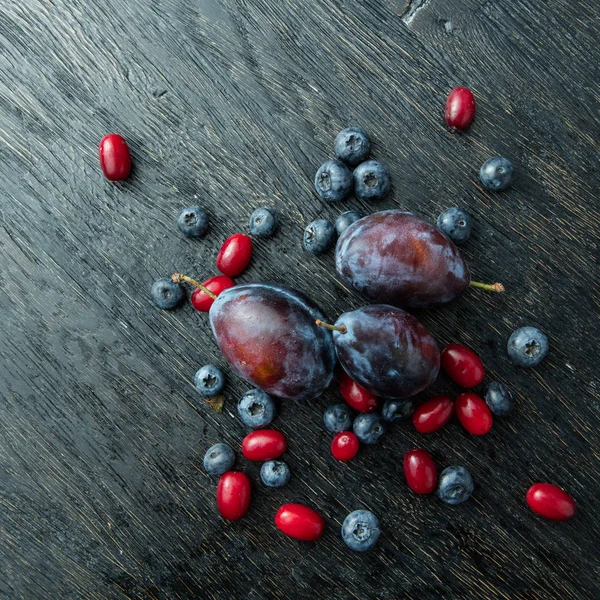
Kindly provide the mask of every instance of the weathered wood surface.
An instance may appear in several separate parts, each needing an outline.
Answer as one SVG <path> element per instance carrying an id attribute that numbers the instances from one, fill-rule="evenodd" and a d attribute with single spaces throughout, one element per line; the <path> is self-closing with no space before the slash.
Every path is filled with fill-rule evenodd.
<path id="1" fill-rule="evenodd" d="M 247 598 L 490 598 L 599 598 L 600 493 L 597 243 L 598 239 L 600 10 L 596 1 L 423 0 L 405 8 L 402 0 L 365 1 L 167 0 L 148 2 L 61 0 L 0 2 L 0 167 L 2 175 L 0 222 L 0 598 Z M 191 378 L 201 363 L 222 364 L 205 318 L 188 308 L 169 314 L 155 310 L 148 299 L 151 281 L 179 269 L 202 278 L 213 274 L 215 252 L 227 234 L 246 230 L 249 214 L 260 204 L 276 206 L 282 221 L 276 239 L 256 242 L 254 261 L 239 281 L 277 280 L 309 292 L 331 317 L 362 302 L 337 282 L 331 254 L 317 259 L 300 250 L 302 226 L 319 215 L 334 219 L 341 210 L 403 207 L 433 218 L 445 207 L 459 204 L 475 215 L 476 229 L 464 252 L 477 279 L 504 281 L 508 291 L 503 297 L 471 292 L 450 306 L 421 314 L 441 345 L 456 339 L 478 350 L 492 377 L 509 383 L 518 395 L 517 411 L 481 440 L 467 436 L 456 423 L 423 440 L 407 425 L 394 427 L 378 448 L 364 448 L 350 465 L 334 464 L 321 423 L 322 408 L 340 398 L 334 390 L 309 406 L 283 402 L 275 425 L 288 436 L 292 482 L 275 492 L 258 484 L 258 466 L 238 461 L 256 484 L 250 515 L 240 523 L 226 523 L 215 514 L 214 483 L 200 468 L 204 450 L 219 439 L 238 447 L 245 431 L 235 413 L 235 400 L 248 387 L 232 375 L 224 414 L 211 413 L 196 395 Z M 374 156 L 388 163 L 393 175 L 394 194 L 379 205 L 322 205 L 310 190 L 313 172 L 330 153 L 335 132 L 350 123 L 363 125 L 374 138 Z M 455 509 L 408 493 L 401 471 L 402 453 L 417 444 L 429 448 L 440 467 L 460 463 L 472 470 L 477 487 L 471 501 Z M 307 545 L 282 537 L 271 521 L 283 501 L 304 501 L 323 512 L 329 527 L 321 542 Z M 563 525 L 540 521 L 524 504 L 525 489 L 539 479 L 565 486 L 578 501 L 579 515 Z M 533 371 L 518 370 L 506 359 L 505 344 L 512 329 L 534 323 L 550 334 L 552 349 L 545 363 Z M 364 556 L 349 552 L 338 537 L 344 515 L 361 506 L 377 512 L 384 530 L 378 549 Z M 136 171 L 126 184 L 106 183 L 97 164 L 97 143 L 105 132 L 121 132 L 131 143 Z M 465 136 L 447 132 L 440 117 L 445 95 L 456 84 L 470 85 L 479 101 L 476 121 Z M 483 191 L 476 176 L 480 163 L 497 153 L 513 157 L 519 174 L 512 189 L 496 195 Z M 203 242 L 184 240 L 174 228 L 179 208 L 196 200 L 212 213 L 211 232 Z M 459 391 L 442 377 L 433 391 Z"/>

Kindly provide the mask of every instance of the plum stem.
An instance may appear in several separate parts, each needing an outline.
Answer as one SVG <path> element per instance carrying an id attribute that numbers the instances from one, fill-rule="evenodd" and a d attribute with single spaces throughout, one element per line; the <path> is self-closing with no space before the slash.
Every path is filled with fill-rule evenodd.
<path id="1" fill-rule="evenodd" d="M 505 291 L 504 287 L 501 283 L 487 284 L 475 281 L 471 281 L 469 285 L 476 288 L 482 289 L 488 291 L 496 292 L 500 293 Z"/>
<path id="2" fill-rule="evenodd" d="M 212 292 L 207 288 L 193 279 L 185 275 L 178 273 L 172 274 L 171 280 L 175 283 L 180 283 L 184 282 L 192 285 L 199 289 L 203 292 L 210 297 L 215 300 L 217 299 L 217 295 Z"/>
<path id="3" fill-rule="evenodd" d="M 337 325 L 332 325 L 322 321 L 322 320 L 319 319 L 315 321 L 315 322 L 317 326 L 322 327 L 331 331 L 337 331 L 343 334 L 347 333 L 347 329 L 345 325 L 335 326 Z"/>

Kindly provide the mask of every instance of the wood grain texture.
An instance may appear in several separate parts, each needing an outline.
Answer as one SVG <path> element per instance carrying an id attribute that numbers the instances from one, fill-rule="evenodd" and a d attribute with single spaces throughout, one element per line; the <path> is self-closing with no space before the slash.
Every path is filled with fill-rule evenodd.
<path id="1" fill-rule="evenodd" d="M 0 597 L 9 599 L 350 598 L 590 599 L 600 597 L 599 533 L 600 509 L 600 380 L 597 370 L 598 293 L 599 11 L 596 1 L 429 0 L 412 9 L 402 1 L 154 0 L 150 2 L 59 0 L 0 2 L 0 197 Z M 331 253 L 318 259 L 301 251 L 302 227 L 318 215 L 333 219 L 343 210 L 402 207 L 434 219 L 444 207 L 459 204 L 472 212 L 477 226 L 464 251 L 476 279 L 504 282 L 508 293 L 497 297 L 472 291 L 452 305 L 420 314 L 441 345 L 460 340 L 479 352 L 491 378 L 507 382 L 517 394 L 517 410 L 482 439 L 470 438 L 456 423 L 423 440 L 407 425 L 394 427 L 378 448 L 364 448 L 350 465 L 335 464 L 321 422 L 323 408 L 340 397 L 334 389 L 310 405 L 282 402 L 275 426 L 288 436 L 292 482 L 282 490 L 267 490 L 258 483 L 258 465 L 237 461 L 255 482 L 252 509 L 245 520 L 227 524 L 215 513 L 215 482 L 202 471 L 203 452 L 220 439 L 237 448 L 246 432 L 235 413 L 235 401 L 248 387 L 232 374 L 224 413 L 213 414 L 194 392 L 194 370 L 209 361 L 222 365 L 206 319 L 187 307 L 171 314 L 155 310 L 148 297 L 152 280 L 178 270 L 202 277 L 213 275 L 216 250 L 230 233 L 246 230 L 251 211 L 262 204 L 276 207 L 282 223 L 276 239 L 256 242 L 253 263 L 238 281 L 276 280 L 309 292 L 331 318 L 362 303 L 337 281 Z M 334 134 L 347 124 L 362 124 L 374 139 L 373 155 L 389 165 L 395 186 L 390 198 L 374 207 L 356 201 L 324 206 L 311 191 L 314 171 L 331 154 Z M 469 502 L 456 508 L 410 494 L 401 475 L 401 454 L 417 444 L 428 448 L 440 467 L 462 463 L 472 471 L 477 489 Z M 562 485 L 576 498 L 580 514 L 568 524 L 543 523 L 525 508 L 524 491 L 538 479 Z M 317 545 L 286 540 L 271 523 L 278 506 L 287 501 L 305 502 L 321 511 L 329 526 Z M 511 366 L 504 349 L 511 330 L 525 324 L 537 324 L 550 335 L 552 351 L 541 367 L 528 372 Z M 383 533 L 376 551 L 361 556 L 348 551 L 338 536 L 345 514 L 363 506 L 381 518 Z M 136 170 L 128 183 L 113 185 L 104 180 L 97 162 L 97 142 L 113 130 L 130 141 Z M 458 83 L 473 88 L 479 106 L 476 119 L 467 135 L 448 133 L 440 116 L 447 92 Z M 493 195 L 480 187 L 477 168 L 489 155 L 512 156 L 519 174 L 512 189 Z M 195 202 L 211 213 L 211 231 L 202 242 L 181 238 L 174 225 L 180 207 Z M 442 377 L 432 391 L 459 391 Z"/>

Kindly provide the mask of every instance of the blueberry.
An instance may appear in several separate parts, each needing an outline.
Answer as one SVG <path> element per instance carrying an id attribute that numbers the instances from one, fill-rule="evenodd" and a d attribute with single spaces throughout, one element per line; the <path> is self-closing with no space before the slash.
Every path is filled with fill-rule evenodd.
<path id="1" fill-rule="evenodd" d="M 358 220 L 363 217 L 358 212 L 354 210 L 350 210 L 342 213 L 337 219 L 335 223 L 335 228 L 338 236 L 342 234 L 350 225 Z"/>
<path id="2" fill-rule="evenodd" d="M 221 475 L 231 469 L 235 460 L 235 456 L 233 451 L 230 446 L 224 443 L 217 443 L 208 449 L 204 457 L 204 468 L 206 472 L 212 475 Z"/>
<path id="3" fill-rule="evenodd" d="M 487 388 L 485 396 L 485 402 L 494 414 L 501 417 L 509 415 L 512 412 L 514 403 L 513 396 L 509 388 L 504 384 L 500 382 L 491 382 Z"/>
<path id="4" fill-rule="evenodd" d="M 203 237 L 207 232 L 209 220 L 208 216 L 205 210 L 199 206 L 188 206 L 182 210 L 178 218 L 177 224 L 180 232 L 188 237 L 195 238 Z"/>
<path id="5" fill-rule="evenodd" d="M 268 237 L 273 234 L 277 226 L 278 221 L 276 213 L 268 207 L 260 207 L 254 211 L 250 218 L 249 227 L 251 234 L 258 237 Z"/>
<path id="6" fill-rule="evenodd" d="M 464 243 L 470 237 L 472 229 L 472 220 L 470 215 L 463 210 L 455 207 L 451 207 L 442 212 L 438 217 L 437 222 L 437 227 L 445 234 L 456 244 Z"/>
<path id="7" fill-rule="evenodd" d="M 341 533 L 343 540 L 350 549 L 361 552 L 371 549 L 377 542 L 381 532 L 379 521 L 375 515 L 371 512 L 366 510 L 356 510 L 348 515 L 343 522 Z"/>
<path id="8" fill-rule="evenodd" d="M 324 414 L 324 423 L 326 430 L 332 433 L 337 433 L 349 430 L 352 424 L 352 417 L 350 408 L 345 404 L 337 404 L 328 406 Z"/>
<path id="9" fill-rule="evenodd" d="M 217 367 L 213 365 L 205 365 L 196 372 L 194 380 L 197 391 L 204 397 L 210 398 L 219 395 L 223 390 L 225 386 L 225 378 L 223 372 Z"/>
<path id="10" fill-rule="evenodd" d="M 261 480 L 267 487 L 276 488 L 282 487 L 288 483 L 290 479 L 290 471 L 288 465 L 282 461 L 272 460 L 264 463 L 261 468 L 260 473 Z"/>
<path id="11" fill-rule="evenodd" d="M 385 433 L 385 426 L 378 415 L 374 413 L 361 413 L 355 420 L 353 424 L 353 431 L 358 438 L 360 442 L 367 444 L 376 444 L 381 436 Z"/>
<path id="12" fill-rule="evenodd" d="M 389 400 L 385 401 L 382 411 L 382 416 L 383 420 L 389 423 L 405 420 L 412 416 L 415 406 L 414 400 L 409 399 L 401 399 L 397 400 Z"/>
<path id="13" fill-rule="evenodd" d="M 461 466 L 452 466 L 443 470 L 439 477 L 437 495 L 444 502 L 451 505 L 456 505 L 468 500 L 474 489 L 474 485 L 470 474 L 468 470 Z"/>
<path id="14" fill-rule="evenodd" d="M 316 191 L 323 200 L 331 202 L 344 200 L 351 193 L 353 185 L 352 173 L 341 161 L 329 160 L 320 167 L 315 176 L 314 186 Z"/>
<path id="15" fill-rule="evenodd" d="M 516 330 L 511 335 L 508 341 L 507 349 L 509 358 L 517 365 L 523 367 L 533 367 L 539 364 L 545 358 L 548 353 L 549 347 L 549 340 L 545 334 L 535 327 L 527 326 Z"/>
<path id="16" fill-rule="evenodd" d="M 483 185 L 490 191 L 500 191 L 505 189 L 511 184 L 513 176 L 513 164 L 506 158 L 500 157 L 489 158 L 481 167 L 480 172 L 480 179 Z"/>
<path id="17" fill-rule="evenodd" d="M 151 296 L 154 303 L 159 309 L 167 310 L 176 308 L 184 297 L 184 292 L 183 288 L 180 284 L 174 283 L 170 278 L 161 278 L 154 282 L 151 289 Z"/>
<path id="18" fill-rule="evenodd" d="M 304 232 L 303 245 L 306 250 L 316 255 L 324 254 L 333 244 L 335 240 L 335 230 L 331 223 L 323 219 L 319 219 L 310 223 L 306 228 Z"/>
<path id="19" fill-rule="evenodd" d="M 353 173 L 356 197 L 364 201 L 375 200 L 379 200 L 385 197 L 389 191 L 391 184 L 389 171 L 385 165 L 379 162 L 370 160 L 362 163 L 355 169 Z"/>
<path id="20" fill-rule="evenodd" d="M 244 424 L 255 429 L 264 427 L 270 424 L 273 420 L 275 416 L 275 404 L 273 399 L 270 395 L 263 391 L 258 389 L 254 389 L 245 393 L 239 401 L 237 409 L 240 417 Z"/>
<path id="21" fill-rule="evenodd" d="M 367 159 L 370 149 L 370 142 L 367 133 L 362 129 L 358 127 L 349 127 L 339 132 L 335 139 L 334 146 L 334 150 L 337 157 L 352 166 L 356 165 Z"/>

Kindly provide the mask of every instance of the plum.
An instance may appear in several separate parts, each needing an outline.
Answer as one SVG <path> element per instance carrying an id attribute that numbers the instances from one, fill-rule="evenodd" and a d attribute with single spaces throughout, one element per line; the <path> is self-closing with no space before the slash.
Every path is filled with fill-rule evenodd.
<path id="1" fill-rule="evenodd" d="M 256 387 L 272 395 L 299 400 L 312 399 L 321 394 L 332 382 L 335 363 L 335 352 L 331 333 L 315 325 L 315 320 L 323 318 L 320 309 L 301 293 L 282 285 L 267 283 L 251 283 L 226 289 L 217 297 L 210 309 L 209 315 L 211 327 L 218 346 L 228 362 L 241 377 Z"/>
<path id="2" fill-rule="evenodd" d="M 409 309 L 418 309 L 448 302 L 460 296 L 470 285 L 493 291 L 504 291 L 500 284 L 489 285 L 471 281 L 468 267 L 453 242 L 434 225 L 413 213 L 394 210 L 374 213 L 357 221 L 348 227 L 338 239 L 336 250 L 336 268 L 345 282 L 372 302 L 379 302 Z"/>
<path id="3" fill-rule="evenodd" d="M 354 381 L 378 397 L 397 399 L 411 397 L 431 385 L 437 377 L 440 366 L 440 353 L 436 342 L 424 325 L 419 322 L 417 318 L 401 309 L 387 305 L 373 304 L 341 315 L 333 326 L 318 320 L 317 325 L 332 330 L 336 353 L 341 366 Z"/>

